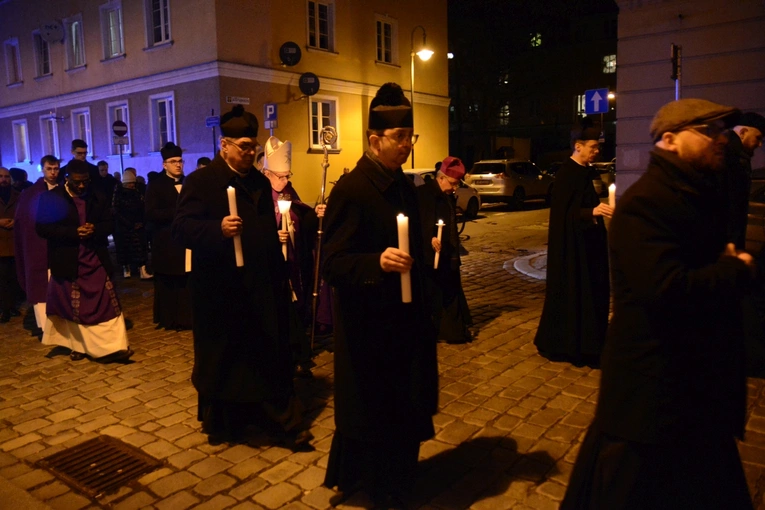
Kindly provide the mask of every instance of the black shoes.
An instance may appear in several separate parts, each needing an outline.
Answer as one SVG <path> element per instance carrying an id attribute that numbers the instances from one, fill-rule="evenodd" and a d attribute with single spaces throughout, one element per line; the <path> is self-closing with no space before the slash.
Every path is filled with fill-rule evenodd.
<path id="1" fill-rule="evenodd" d="M 73 350 L 70 354 L 70 359 L 73 361 L 79 361 L 85 358 L 87 356 L 83 353 L 78 352 L 74 351 Z"/>

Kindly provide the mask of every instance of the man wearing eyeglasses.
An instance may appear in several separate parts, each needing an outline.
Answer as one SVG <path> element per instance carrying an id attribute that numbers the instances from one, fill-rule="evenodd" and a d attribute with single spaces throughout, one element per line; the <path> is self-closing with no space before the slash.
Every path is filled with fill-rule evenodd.
<path id="1" fill-rule="evenodd" d="M 42 343 L 46 345 L 58 345 L 71 349 L 70 358 L 74 361 L 89 357 L 102 362 L 124 361 L 134 353 L 128 344 L 125 322 L 112 278 L 114 267 L 108 251 L 108 236 L 114 229 L 110 200 L 99 192 L 90 188 L 91 181 L 88 164 L 81 160 L 73 160 L 67 165 L 68 173 L 65 186 L 59 186 L 40 194 L 36 223 L 36 232 L 47 241 L 48 265 L 50 272 L 46 302 L 47 320 L 44 327 Z"/>
<path id="2" fill-rule="evenodd" d="M 289 341 L 289 311 L 291 295 L 274 213 L 270 181 L 253 166 L 257 148 L 258 120 L 239 105 L 221 117 L 220 150 L 210 164 L 192 173 L 184 180 L 172 226 L 173 239 L 192 252 L 191 272 L 189 278 L 193 312 L 193 329 L 195 358 L 192 379 L 199 396 L 198 418 L 211 444 L 246 442 L 252 425 L 264 426 L 279 441 L 284 441 L 294 450 L 311 448 L 306 442 L 312 437 L 307 431 L 299 432 L 300 407 L 293 390 L 293 372 Z M 234 236 L 240 236 L 244 267 L 236 267 Z M 229 187 L 235 194 L 237 214 L 230 213 L 228 196 Z"/>
<path id="3" fill-rule="evenodd" d="M 654 144 L 647 171 L 622 195 L 610 225 L 609 244 L 614 294 L 613 313 L 602 358 L 602 375 L 595 418 L 583 442 L 561 508 L 637 508 L 752 509 L 752 504 L 735 439 L 743 437 L 747 394 L 740 299 L 751 283 L 754 268 L 751 255 L 737 250 L 727 239 L 726 204 L 719 199 L 719 174 L 723 171 L 726 139 L 722 134 L 726 128 L 735 125 L 739 110 L 700 99 L 680 99 L 660 108 L 649 127 Z"/>
<path id="4" fill-rule="evenodd" d="M 469 329 L 472 324 L 472 320 L 461 282 L 460 271 L 460 242 L 457 227 L 456 208 L 454 194 L 465 174 L 465 167 L 459 158 L 449 156 L 440 163 L 435 179 L 430 179 L 417 188 L 422 222 L 423 242 L 426 266 L 426 271 L 434 281 L 437 291 L 432 299 L 435 321 L 438 328 L 438 340 L 453 344 L 470 342 L 473 338 Z M 437 224 L 439 220 L 444 222 L 439 241 Z M 434 267 L 435 253 L 440 253 L 438 267 Z"/>
<path id="5" fill-rule="evenodd" d="M 579 366 L 587 365 L 594 367 L 598 365 L 607 327 L 610 291 L 608 269 L 607 237 L 604 218 L 610 218 L 613 211 L 608 204 L 601 203 L 592 181 L 600 178 L 591 165 L 599 153 L 599 129 L 583 125 L 574 129 L 571 134 L 572 155 L 556 173 L 550 208 L 548 239 L 547 270 L 545 301 L 534 343 L 542 356 L 554 361 L 567 361 Z"/>
<path id="6" fill-rule="evenodd" d="M 176 214 L 177 201 L 184 182 L 184 161 L 182 157 L 182 149 L 173 142 L 168 142 L 161 150 L 163 171 L 149 183 L 145 198 L 145 207 L 147 226 L 152 236 L 152 247 L 151 256 L 154 275 L 154 295 L 153 322 L 157 324 L 157 329 L 163 328 L 178 331 L 192 329 L 192 316 L 191 295 L 188 286 L 188 272 L 191 268 L 190 253 L 178 242 L 172 238 L 171 226 Z"/>
<path id="7" fill-rule="evenodd" d="M 326 219 L 323 276 L 334 289 L 333 310 L 338 321 L 335 325 L 335 430 L 324 484 L 342 491 L 331 500 L 335 505 L 357 490 L 364 490 L 380 505 L 400 507 L 414 481 L 420 443 L 434 435 L 432 416 L 437 410 L 438 385 L 435 330 L 431 320 L 424 287 L 422 238 L 417 195 L 414 185 L 401 168 L 411 153 L 413 134 L 412 109 L 401 88 L 396 83 L 387 83 L 380 88 L 370 105 L 367 135 L 369 147 L 352 171 L 337 182 L 329 198 Z M 397 215 L 402 213 L 409 218 L 409 255 L 398 248 Z M 402 303 L 401 274 L 411 270 L 412 303 Z"/>
<path id="8" fill-rule="evenodd" d="M 92 182 L 96 182 L 99 180 L 100 176 L 98 167 L 87 161 L 88 151 L 88 145 L 83 139 L 73 139 L 71 143 L 71 150 L 72 158 L 70 161 L 78 160 L 84 162 L 87 166 L 89 175 Z M 68 164 L 62 167 L 59 176 L 59 183 L 64 183 L 65 178 L 68 174 L 67 166 Z"/>

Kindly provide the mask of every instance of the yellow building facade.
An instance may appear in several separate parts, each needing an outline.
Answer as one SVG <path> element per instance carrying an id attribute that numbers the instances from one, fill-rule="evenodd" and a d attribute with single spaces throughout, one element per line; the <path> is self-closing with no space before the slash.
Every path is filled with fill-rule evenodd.
<path id="1" fill-rule="evenodd" d="M 0 77 L 7 81 L 0 97 L 0 165 L 27 169 L 31 181 L 37 178 L 40 157 L 51 152 L 67 162 L 72 138 L 83 138 L 89 143 L 89 159 L 109 161 L 112 171 L 120 168 L 119 147 L 113 144 L 112 122 L 123 119 L 128 125 L 129 144 L 124 146 L 123 165 L 136 168 L 140 176 L 161 169 L 160 146 L 170 140 L 183 147 L 187 173 L 193 169 L 197 157 L 214 155 L 214 118 L 240 102 L 260 119 L 260 142 L 264 143 L 270 132 L 264 125 L 264 104 L 276 105 L 277 123 L 273 136 L 293 142 L 293 184 L 305 202 L 314 202 L 320 192 L 323 151 L 315 136 L 325 124 L 337 128 L 338 138 L 330 152 L 328 182 L 336 180 L 345 168 L 352 168 L 365 149 L 368 106 L 378 87 L 388 81 L 398 82 L 410 96 L 411 49 L 419 50 L 426 34 L 428 47 L 436 53 L 427 62 L 414 57 L 414 96 L 415 130 L 420 136 L 415 149 L 416 167 L 430 167 L 448 155 L 448 93 L 446 0 L 372 2 L 367 0 L 94 0 L 49 2 L 42 0 L 0 0 L 0 39 L 3 43 Z M 288 41 L 300 50 L 301 58 L 296 65 L 284 65 L 279 50 Z M 307 72 L 318 77 L 319 91 L 307 97 L 298 85 Z"/>

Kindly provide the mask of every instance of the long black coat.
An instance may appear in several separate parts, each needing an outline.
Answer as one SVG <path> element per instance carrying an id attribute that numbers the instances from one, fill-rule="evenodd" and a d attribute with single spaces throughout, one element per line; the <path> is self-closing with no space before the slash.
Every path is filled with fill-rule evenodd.
<path id="1" fill-rule="evenodd" d="M 192 270 L 189 281 L 192 295 L 195 361 L 191 380 L 199 392 L 207 397 L 229 401 L 252 402 L 287 397 L 292 391 L 292 371 L 288 324 L 289 289 L 287 283 L 286 266 L 281 250 L 274 216 L 270 181 L 253 167 L 245 178 L 238 176 L 218 154 L 211 164 L 190 174 L 184 182 L 172 228 L 172 237 L 184 247 L 192 250 Z M 229 214 L 227 189 L 230 185 L 235 188 L 239 216 L 243 222 L 242 240 L 244 267 L 236 268 L 233 239 L 222 237 L 221 220 Z"/>
<path id="2" fill-rule="evenodd" d="M 172 238 L 171 226 L 176 213 L 179 194 L 175 186 L 175 180 L 163 172 L 148 184 L 145 199 L 145 216 L 148 230 L 152 236 L 152 267 L 155 273 L 180 276 L 185 274 L 185 248 L 177 241 Z"/>
<path id="3" fill-rule="evenodd" d="M 547 282 L 545 300 L 535 343 L 540 352 L 553 358 L 560 357 L 573 361 L 596 362 L 601 353 L 608 322 L 609 292 L 607 234 L 602 217 L 593 217 L 592 210 L 600 203 L 591 181 L 598 174 L 568 158 L 556 174 L 551 203 L 548 240 Z"/>
<path id="4" fill-rule="evenodd" d="M 339 181 L 332 191 L 325 218 L 324 277 L 334 288 L 335 336 L 335 419 L 337 430 L 349 438 L 365 440 L 401 439 L 409 442 L 425 440 L 433 435 L 432 416 L 437 410 L 437 367 L 435 335 L 431 318 L 426 310 L 422 279 L 421 229 L 414 185 L 399 169 L 392 173 L 382 168 L 366 154 L 358 162 L 354 170 Z M 400 274 L 383 272 L 380 266 L 380 257 L 385 248 L 398 246 L 396 216 L 401 212 L 409 217 L 410 252 L 415 261 L 411 272 L 413 303 L 402 304 Z"/>
<path id="5" fill-rule="evenodd" d="M 108 252 L 108 236 L 114 232 L 114 222 L 111 210 L 111 200 L 96 190 L 90 189 L 85 196 L 86 208 L 86 221 L 94 225 L 94 234 L 86 240 L 80 240 L 76 229 L 81 226 L 77 209 L 72 198 L 65 189 L 65 185 L 60 185 L 53 189 L 42 193 L 39 200 L 36 224 L 36 230 L 39 236 L 47 240 L 48 265 L 53 277 L 65 279 L 72 281 L 76 280 L 79 266 L 79 248 L 81 243 L 95 251 L 107 274 L 111 277 L 114 267 Z"/>
<path id="6" fill-rule="evenodd" d="M 725 204 L 713 199 L 717 193 L 712 185 L 698 178 L 672 153 L 655 148 L 648 170 L 620 199 L 610 226 L 610 247 L 614 293 L 614 311 L 602 360 L 602 380 L 595 422 L 603 432 L 628 440 L 649 443 L 671 443 L 681 437 L 706 431 L 717 437 L 721 434 L 742 435 L 745 411 L 746 385 L 739 299 L 750 279 L 745 264 L 733 256 L 720 257 L 726 243 Z"/>

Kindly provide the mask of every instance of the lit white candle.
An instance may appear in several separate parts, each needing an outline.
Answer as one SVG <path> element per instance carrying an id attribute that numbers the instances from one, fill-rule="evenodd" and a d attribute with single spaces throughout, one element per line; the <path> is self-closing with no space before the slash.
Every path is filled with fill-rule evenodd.
<path id="1" fill-rule="evenodd" d="M 244 264 L 243 259 L 241 236 L 236 234 L 233 239 L 235 252 L 236 264 L 237 267 L 243 267 Z M 236 190 L 230 186 L 227 189 L 228 200 L 229 204 L 229 212 L 231 216 L 238 216 L 238 213 L 236 201 Z"/>
<path id="2" fill-rule="evenodd" d="M 442 237 L 442 230 L 444 226 L 444 224 L 443 220 L 439 219 L 436 225 L 438 229 L 437 234 L 437 238 L 440 244 Z M 434 269 L 437 269 L 438 267 L 440 256 L 440 249 L 439 251 L 435 253 L 434 264 Z"/>
<path id="3" fill-rule="evenodd" d="M 409 254 L 409 238 L 408 217 L 402 214 L 397 215 L 398 239 L 398 248 L 403 251 Z M 411 275 L 409 271 L 401 274 L 402 303 L 412 303 L 411 284 Z"/>
<path id="4" fill-rule="evenodd" d="M 291 205 L 291 200 L 278 200 L 277 202 L 279 211 L 282 217 L 282 232 L 289 232 L 288 225 L 289 213 Z M 287 245 L 286 241 L 282 243 L 282 250 L 286 261 L 287 259 Z"/>
<path id="5" fill-rule="evenodd" d="M 608 191 L 609 189 L 608 198 L 609 206 L 613 208 L 615 207 L 616 198 L 615 197 L 615 193 L 616 187 L 614 183 L 613 183 L 609 186 Z"/>

